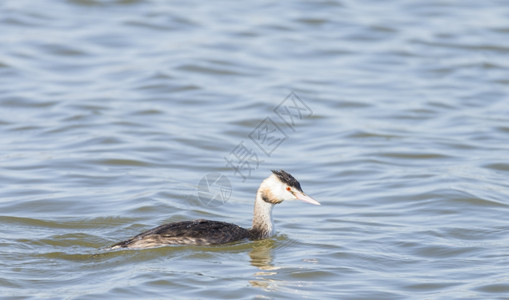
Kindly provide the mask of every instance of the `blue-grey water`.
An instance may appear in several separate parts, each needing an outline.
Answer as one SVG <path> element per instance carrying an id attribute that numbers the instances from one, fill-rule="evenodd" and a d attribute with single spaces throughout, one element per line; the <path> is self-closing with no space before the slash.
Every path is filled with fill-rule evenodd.
<path id="1" fill-rule="evenodd" d="M 303 1 L 16 0 L 0 1 L 0 299 L 407 299 L 497 299 L 509 297 L 509 6 L 506 1 L 353 1 L 349 0 Z M 249 228 L 255 191 L 271 169 L 285 169 L 299 179 L 304 191 L 323 204 L 315 206 L 299 202 L 286 202 L 274 207 L 276 235 L 271 239 L 220 246 L 179 246 L 140 250 L 110 251 L 105 247 L 163 223 L 201 218 L 227 221 Z"/>

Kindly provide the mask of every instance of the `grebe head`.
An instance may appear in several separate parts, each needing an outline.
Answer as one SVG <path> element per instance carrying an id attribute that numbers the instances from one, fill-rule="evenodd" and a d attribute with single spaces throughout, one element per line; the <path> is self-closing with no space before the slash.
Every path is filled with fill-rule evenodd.
<path id="1" fill-rule="evenodd" d="M 266 191 L 266 196 L 271 203 L 276 204 L 286 200 L 299 200 L 316 205 L 320 205 L 320 203 L 303 192 L 299 182 L 290 174 L 282 170 L 272 170 L 273 174 L 266 179 L 264 183 Z"/>
<path id="2" fill-rule="evenodd" d="M 252 238 L 259 239 L 266 238 L 272 235 L 274 228 L 272 218 L 272 209 L 275 204 L 278 204 L 286 200 L 299 200 L 316 205 L 320 205 L 320 203 L 308 196 L 303 192 L 299 182 L 290 174 L 282 170 L 277 171 L 273 170 L 271 175 L 263 181 L 258 190 L 255 202 L 254 209 L 253 225 L 250 231 Z"/>

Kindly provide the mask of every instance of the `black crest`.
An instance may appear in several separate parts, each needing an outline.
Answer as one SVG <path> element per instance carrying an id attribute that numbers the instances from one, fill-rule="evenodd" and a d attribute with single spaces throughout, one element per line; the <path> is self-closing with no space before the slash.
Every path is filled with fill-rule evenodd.
<path id="1" fill-rule="evenodd" d="M 300 183 L 290 174 L 283 170 L 278 170 L 280 171 L 274 170 L 272 170 L 272 173 L 276 175 L 281 181 L 289 186 L 293 187 L 302 192 L 303 192 L 301 188 Z"/>

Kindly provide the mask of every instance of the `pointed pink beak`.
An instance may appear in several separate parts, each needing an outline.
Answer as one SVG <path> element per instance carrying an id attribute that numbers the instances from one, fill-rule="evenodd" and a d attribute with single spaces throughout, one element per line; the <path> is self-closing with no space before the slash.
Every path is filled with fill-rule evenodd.
<path id="1" fill-rule="evenodd" d="M 305 194 L 298 191 L 296 191 L 294 195 L 295 195 L 297 199 L 308 203 L 316 205 L 320 205 L 320 203 L 311 197 Z"/>

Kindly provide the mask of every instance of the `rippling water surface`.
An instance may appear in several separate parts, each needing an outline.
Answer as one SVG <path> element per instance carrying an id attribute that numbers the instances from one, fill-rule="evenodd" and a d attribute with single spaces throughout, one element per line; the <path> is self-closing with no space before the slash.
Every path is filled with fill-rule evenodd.
<path id="1" fill-rule="evenodd" d="M 200 299 L 306 298 L 311 299 L 495 299 L 509 296 L 509 186 L 507 180 L 509 173 L 509 7 L 505 1 L 247 1 L 69 0 L 45 1 L 9 0 L 0 3 L 0 295 L 6 298 L 123 299 L 189 298 Z M 305 191 L 323 204 L 284 203 L 275 207 L 276 236 L 267 240 L 206 247 L 165 247 L 145 250 L 107 251 L 105 247 L 165 222 L 203 218 L 227 221 L 250 227 L 255 190 L 272 169 L 285 169 L 299 179 Z M 207 176 L 224 176 L 224 189 L 202 184 Z M 206 192 L 219 197 L 208 203 Z"/>

